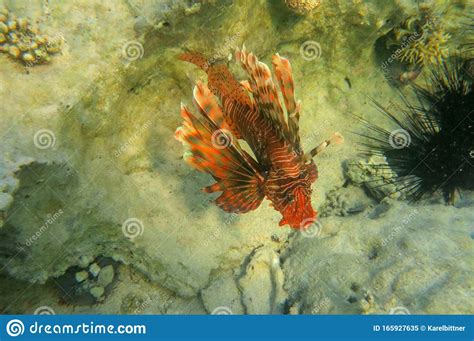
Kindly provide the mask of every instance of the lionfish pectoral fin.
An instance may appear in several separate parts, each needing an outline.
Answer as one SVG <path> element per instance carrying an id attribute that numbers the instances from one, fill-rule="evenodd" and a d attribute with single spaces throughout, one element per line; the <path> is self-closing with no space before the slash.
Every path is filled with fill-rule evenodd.
<path id="1" fill-rule="evenodd" d="M 197 82 L 193 92 L 194 102 L 196 106 L 199 110 L 203 116 L 207 117 L 212 122 L 223 131 L 227 131 L 231 132 L 236 139 L 240 139 L 241 137 L 237 129 L 232 123 L 227 121 L 222 109 L 218 103 L 215 97 L 210 90 L 207 85 L 201 82 Z"/>
<path id="2" fill-rule="evenodd" d="M 244 89 L 251 93 L 252 93 L 252 89 L 250 84 L 249 81 L 245 80 L 243 81 L 240 82 L 240 83 Z"/>
<path id="3" fill-rule="evenodd" d="M 227 126 L 221 109 L 216 100 L 206 87 L 198 84 L 194 91 L 196 104 L 202 117 L 198 118 L 191 113 L 186 106 L 182 105 L 181 112 L 184 121 L 182 126 L 176 130 L 175 137 L 182 142 L 188 149 L 184 156 L 186 162 L 199 171 L 207 173 L 213 176 L 217 183 L 202 189 L 209 193 L 222 191 L 222 193 L 215 201 L 217 205 L 227 212 L 243 213 L 257 208 L 263 199 L 263 177 L 256 161 L 240 147 L 239 143 L 229 126 Z"/>
<path id="4" fill-rule="evenodd" d="M 218 170 L 219 174 L 225 173 L 227 178 L 219 178 L 213 175 L 217 182 L 202 189 L 205 193 L 223 192 L 215 201 L 216 205 L 225 211 L 231 213 L 245 213 L 249 211 L 254 210 L 259 207 L 264 197 L 263 186 L 263 178 L 258 171 L 255 165 L 259 166 L 248 153 L 243 150 L 239 151 L 244 159 L 238 162 L 243 162 L 242 166 L 234 163 L 235 169 L 227 168 L 223 170 Z M 243 167 L 245 165 L 251 168 Z"/>
<path id="5" fill-rule="evenodd" d="M 264 197 L 262 183 L 256 175 L 254 178 L 245 177 L 229 179 L 217 179 L 218 182 L 210 186 L 204 188 L 203 190 L 208 193 L 219 192 L 223 192 L 215 201 L 216 205 L 225 211 L 231 213 L 246 213 L 259 207 Z"/>

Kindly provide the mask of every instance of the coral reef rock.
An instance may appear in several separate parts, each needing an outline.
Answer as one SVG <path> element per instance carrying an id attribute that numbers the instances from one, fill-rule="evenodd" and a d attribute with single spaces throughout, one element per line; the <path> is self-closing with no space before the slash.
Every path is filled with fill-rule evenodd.
<path id="1" fill-rule="evenodd" d="M 345 174 L 346 178 L 356 185 L 361 186 L 376 199 L 380 200 L 386 197 L 404 199 L 405 197 L 403 190 L 404 182 L 402 181 L 395 183 L 393 181 L 396 177 L 396 173 L 390 169 L 385 157 L 376 155 L 375 155 L 365 159 L 353 159 L 346 162 L 345 167 Z"/>
<path id="2" fill-rule="evenodd" d="M 467 208 L 459 209 L 441 204 L 437 205 L 435 214 L 430 206 L 411 206 L 403 202 L 397 201 L 382 219 L 361 218 L 361 215 L 344 217 L 330 217 L 324 219 L 324 226 L 333 228 L 335 233 L 313 238 L 298 237 L 293 240 L 284 259 L 283 268 L 291 306 L 299 308 L 299 312 L 305 314 L 335 314 L 348 313 L 357 314 L 366 313 L 388 314 L 395 307 L 404 307 L 413 314 L 441 314 L 445 313 L 468 314 L 474 310 L 474 302 L 465 294 L 470 285 L 469 280 L 474 274 L 470 261 L 474 255 L 471 243 L 469 222 L 474 219 L 474 211 Z"/>
<path id="3" fill-rule="evenodd" d="M 296 12 L 301 14 L 305 14 L 310 12 L 321 5 L 322 0 L 284 0 L 287 7 Z"/>
<path id="4" fill-rule="evenodd" d="M 273 250 L 267 247 L 263 247 L 255 251 L 245 268 L 244 272 L 239 279 L 239 287 L 242 294 L 242 302 L 245 307 L 246 313 L 251 314 L 279 314 L 283 313 L 284 304 L 287 296 L 285 290 L 283 289 L 284 277 L 280 264 L 280 258 Z"/>
<path id="5" fill-rule="evenodd" d="M 319 208 L 320 216 L 324 217 L 332 215 L 344 216 L 359 213 L 368 208 L 372 203 L 371 199 L 367 197 L 363 189 L 353 186 L 349 186 L 332 190 L 327 193 L 325 203 Z"/>

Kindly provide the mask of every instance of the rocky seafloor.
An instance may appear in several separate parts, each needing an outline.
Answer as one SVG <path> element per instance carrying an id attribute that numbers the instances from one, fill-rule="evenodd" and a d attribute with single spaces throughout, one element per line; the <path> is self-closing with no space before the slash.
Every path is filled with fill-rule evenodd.
<path id="1" fill-rule="evenodd" d="M 60 38 L 60 48 L 43 63 L 28 64 L 26 53 L 34 54 L 35 44 L 22 54 L 11 46 L 17 37 L 8 36 L 10 47 L 0 54 L 0 293 L 0 311 L 4 314 L 44 313 L 157 314 L 374 314 L 397 313 L 428 314 L 466 314 L 474 312 L 473 194 L 466 191 L 455 205 L 445 205 L 441 194 L 415 204 L 390 194 L 393 190 L 370 184 L 375 171 L 368 160 L 357 157 L 357 141 L 352 132 L 362 129 L 353 114 L 380 121 L 368 96 L 386 103 L 399 101 L 399 89 L 409 95 L 409 86 L 396 88 L 387 79 L 377 53 L 377 42 L 404 18 L 419 15 L 420 9 L 430 7 L 439 14 L 447 37 L 446 51 L 454 51 L 464 40 L 462 25 L 469 1 L 426 1 L 390 0 L 316 1 L 299 11 L 279 0 L 220 0 L 210 1 L 135 0 L 5 1 L 0 6 L 40 27 L 18 34 L 32 45 L 39 34 Z M 321 218 L 316 230 L 304 233 L 277 226 L 280 216 L 265 201 L 258 210 L 242 215 L 228 214 L 218 209 L 200 189 L 211 183 L 211 178 L 190 168 L 182 160 L 183 148 L 172 136 L 181 123 L 180 102 L 191 104 L 192 84 L 206 78 L 200 70 L 175 58 L 182 50 L 197 50 L 228 64 L 237 75 L 243 75 L 232 59 L 232 51 L 244 44 L 268 65 L 276 51 L 291 60 L 298 97 L 304 104 L 299 128 L 304 149 L 313 147 L 339 130 L 345 137 L 345 144 L 329 148 L 317 160 L 320 176 L 313 188 L 313 206 L 319 209 Z M 310 54 L 301 47 L 313 42 Z"/>

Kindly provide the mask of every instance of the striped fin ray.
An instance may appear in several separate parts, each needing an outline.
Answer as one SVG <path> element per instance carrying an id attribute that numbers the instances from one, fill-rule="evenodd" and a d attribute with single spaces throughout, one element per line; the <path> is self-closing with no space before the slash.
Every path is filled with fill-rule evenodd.
<path id="1" fill-rule="evenodd" d="M 284 115 L 284 111 L 280 102 L 277 90 L 272 78 L 271 72 L 267 65 L 259 61 L 253 53 L 247 53 L 247 52 L 244 46 L 243 49 L 236 52 L 236 58 L 240 63 L 249 76 L 249 84 L 253 98 L 262 114 L 272 122 L 279 133 L 287 141 L 289 136 L 288 127 Z"/>
<path id="2" fill-rule="evenodd" d="M 217 205 L 227 212 L 243 213 L 257 208 L 263 199 L 263 178 L 259 172 L 258 165 L 252 157 L 241 148 L 236 138 L 225 121 L 224 115 L 216 100 L 205 84 L 198 84 L 194 90 L 195 96 L 194 100 L 200 112 L 202 117 L 198 118 L 191 113 L 186 106 L 182 105 L 181 114 L 184 120 L 183 125 L 176 130 L 175 137 L 186 145 L 188 149 L 184 156 L 186 162 L 198 170 L 212 175 L 217 182 L 203 189 L 206 193 L 223 192 L 215 201 Z"/>
<path id="3" fill-rule="evenodd" d="M 237 130 L 234 126 L 230 126 L 228 121 L 226 121 L 226 117 L 223 112 L 221 107 L 218 103 L 216 99 L 210 90 L 206 85 L 201 82 L 197 82 L 193 92 L 193 101 L 195 105 L 203 116 L 207 116 L 210 121 L 211 121 L 218 127 L 225 130 L 231 131 L 234 136 L 238 139 L 241 138 Z"/>
<path id="4" fill-rule="evenodd" d="M 272 57 L 273 69 L 279 85 L 284 101 L 287 113 L 287 120 L 292 144 L 296 147 L 300 147 L 299 128 L 299 121 L 301 106 L 301 102 L 295 103 L 294 84 L 291 65 L 289 61 L 277 54 Z"/>

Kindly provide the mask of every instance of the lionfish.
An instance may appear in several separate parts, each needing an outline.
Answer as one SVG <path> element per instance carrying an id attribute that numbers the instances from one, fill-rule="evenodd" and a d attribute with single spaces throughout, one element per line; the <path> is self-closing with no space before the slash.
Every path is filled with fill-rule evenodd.
<path id="1" fill-rule="evenodd" d="M 268 66 L 258 60 L 254 54 L 248 53 L 245 48 L 236 51 L 236 58 L 248 75 L 248 80 L 238 82 L 225 65 L 208 61 L 202 54 L 189 52 L 180 55 L 179 59 L 195 64 L 208 74 L 208 85 L 198 81 L 193 91 L 194 103 L 200 114 L 200 119 L 193 115 L 185 105 L 181 104 L 181 114 L 184 119 L 183 125 L 176 130 L 175 137 L 189 149 L 183 157 L 188 164 L 200 171 L 212 175 L 216 182 L 202 190 L 207 193 L 222 192 L 215 201 L 216 205 L 225 211 L 239 214 L 255 210 L 266 196 L 273 207 L 283 215 L 279 226 L 287 224 L 294 228 L 304 229 L 316 221 L 317 213 L 311 206 L 311 186 L 318 176 L 318 170 L 312 158 L 330 144 L 342 142 L 342 136 L 337 133 L 331 138 L 305 154 L 301 147 L 299 133 L 299 119 L 302 105 L 295 100 L 292 69 L 288 60 L 276 54 L 272 59 L 273 70 L 283 99 L 282 103 Z M 254 155 L 243 149 L 240 140 L 246 141 Z"/>

